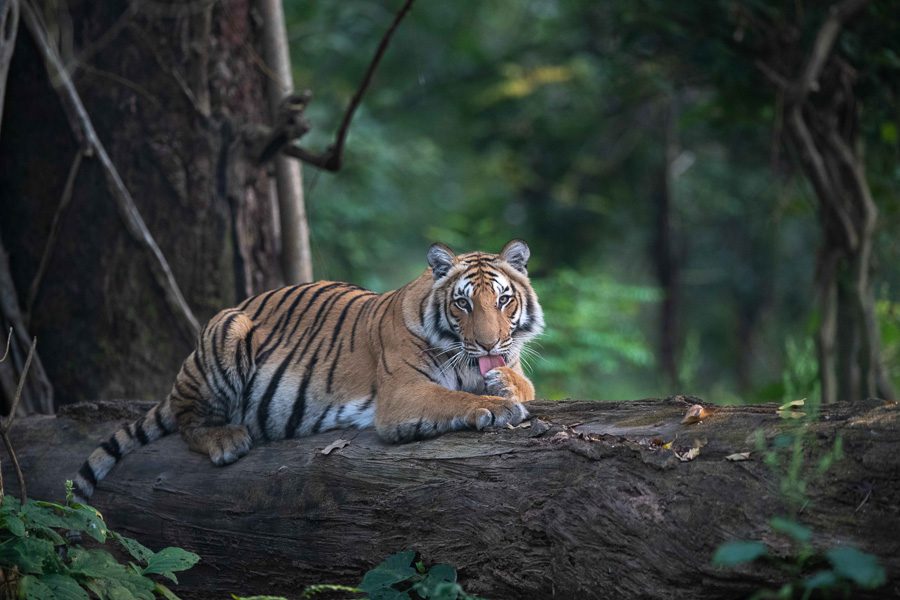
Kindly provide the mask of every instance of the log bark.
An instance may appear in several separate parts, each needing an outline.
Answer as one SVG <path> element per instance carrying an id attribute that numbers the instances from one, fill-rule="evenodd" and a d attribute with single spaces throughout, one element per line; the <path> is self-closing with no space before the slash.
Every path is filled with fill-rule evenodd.
<path id="1" fill-rule="evenodd" d="M 769 518 L 783 511 L 775 477 L 755 453 L 744 463 L 723 460 L 730 453 L 754 450 L 754 433 L 758 428 L 769 438 L 790 425 L 770 406 L 722 407 L 701 423 L 684 426 L 680 421 L 692 399 L 678 398 L 617 403 L 535 402 L 531 427 L 489 432 L 459 432 L 428 441 L 392 446 L 381 443 L 372 431 L 337 431 L 259 446 L 234 465 L 217 469 L 173 435 L 130 455 L 101 484 L 93 500 L 111 526 L 155 548 L 174 544 L 200 553 L 203 562 L 182 576 L 177 592 L 188 599 L 275 593 L 296 597 L 303 585 L 318 582 L 358 583 L 361 574 L 392 553 L 414 547 L 428 560 L 456 565 L 466 590 L 490 598 L 610 597 L 673 598 L 736 598 L 779 580 L 780 572 L 759 568 L 722 571 L 709 566 L 715 547 L 729 539 L 763 539 L 781 551 L 787 544 L 766 528 Z M 847 456 L 809 489 L 810 503 L 800 518 L 815 530 L 814 545 L 852 544 L 879 556 L 889 575 L 880 595 L 900 592 L 900 541 L 897 534 L 900 410 L 896 403 L 871 402 L 829 406 L 815 425 L 810 451 L 814 455 L 841 434 Z M 94 445 L 132 415 L 128 403 L 78 404 L 53 417 L 35 416 L 18 420 L 13 432 L 31 497 L 56 498 Z M 708 441 L 694 461 L 682 462 L 654 439 L 673 440 L 679 452 L 701 438 Z M 321 449 L 340 437 L 351 443 L 324 456 Z"/>

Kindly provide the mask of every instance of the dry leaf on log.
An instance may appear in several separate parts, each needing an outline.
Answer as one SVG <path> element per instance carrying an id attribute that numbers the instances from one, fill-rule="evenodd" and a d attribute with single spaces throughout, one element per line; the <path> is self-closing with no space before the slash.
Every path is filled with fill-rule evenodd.
<path id="1" fill-rule="evenodd" d="M 726 460 L 734 462 L 741 461 L 745 461 L 750 459 L 750 452 L 743 452 L 731 454 L 725 457 L 725 461 Z"/>
<path id="2" fill-rule="evenodd" d="M 712 410 L 698 404 L 693 404 L 688 410 L 681 422 L 683 424 L 692 424 L 697 423 L 711 416 Z"/>
<path id="3" fill-rule="evenodd" d="M 334 450 L 343 448 L 351 443 L 350 440 L 339 438 L 321 450 L 321 454 L 326 455 L 330 454 Z"/>

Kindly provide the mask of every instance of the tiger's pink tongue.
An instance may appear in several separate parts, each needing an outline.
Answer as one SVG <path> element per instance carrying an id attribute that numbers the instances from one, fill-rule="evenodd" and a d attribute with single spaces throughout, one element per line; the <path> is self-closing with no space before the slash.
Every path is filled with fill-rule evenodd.
<path id="1" fill-rule="evenodd" d="M 478 358 L 479 366 L 482 376 L 485 376 L 487 372 L 494 368 L 506 365 L 505 362 L 501 356 L 487 355 L 488 356 L 482 356 Z"/>

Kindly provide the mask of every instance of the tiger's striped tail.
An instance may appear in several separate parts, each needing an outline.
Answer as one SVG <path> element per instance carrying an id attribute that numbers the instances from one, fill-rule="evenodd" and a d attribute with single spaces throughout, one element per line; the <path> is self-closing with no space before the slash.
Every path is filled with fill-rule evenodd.
<path id="1" fill-rule="evenodd" d="M 171 396 L 148 411 L 146 415 L 114 433 L 108 440 L 100 444 L 90 455 L 73 479 L 74 486 L 73 495 L 76 502 L 84 504 L 88 503 L 98 484 L 126 454 L 131 452 L 177 430 L 177 422 L 171 407 Z"/>

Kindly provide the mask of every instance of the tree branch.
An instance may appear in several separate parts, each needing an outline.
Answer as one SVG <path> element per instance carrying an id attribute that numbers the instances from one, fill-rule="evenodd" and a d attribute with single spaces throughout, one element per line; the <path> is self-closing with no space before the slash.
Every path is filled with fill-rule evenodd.
<path id="1" fill-rule="evenodd" d="M 17 474 L 20 488 L 21 501 L 23 504 L 27 501 L 25 480 L 16 454 L 9 437 L 9 432 L 14 421 L 25 383 L 34 355 L 36 347 L 36 338 L 33 338 L 27 357 L 20 375 L 16 391 L 11 406 L 10 412 L 5 422 L 0 427 L 0 434 Z M 12 336 L 12 329 L 10 332 L 10 339 Z"/>
<path id="2" fill-rule="evenodd" d="M 281 151 L 287 155 L 298 159 L 308 164 L 333 172 L 338 171 L 342 165 L 344 147 L 352 119 L 366 92 L 394 34 L 400 23 L 410 10 L 414 0 L 406 0 L 382 38 L 358 88 L 351 99 L 335 137 L 335 142 L 320 155 L 297 146 L 292 143 L 295 139 L 287 140 Z M 281 133 L 273 130 L 273 136 Z"/>
<path id="3" fill-rule="evenodd" d="M 799 145 L 800 157 L 807 170 L 808 176 L 820 199 L 824 208 L 828 208 L 840 224 L 846 246 L 851 251 L 857 247 L 859 242 L 858 237 L 849 216 L 833 195 L 833 186 L 829 179 L 829 173 L 808 128 L 799 106 L 793 106 L 788 115 L 788 123 Z"/>
<path id="4" fill-rule="evenodd" d="M 193 339 L 199 331 L 199 323 L 187 303 L 162 252 L 149 231 L 130 194 L 99 138 L 76 89 L 58 54 L 49 42 L 37 11 L 29 0 L 22 3 L 22 15 L 51 76 L 57 91 L 69 117 L 71 126 L 77 137 L 83 138 L 85 143 L 97 156 L 103 169 L 108 187 L 127 230 L 142 248 L 149 259 L 152 275 L 162 289 L 166 300 L 174 314 L 178 317 L 185 333 Z"/>
<path id="5" fill-rule="evenodd" d="M 67 177 L 59 204 L 53 218 L 50 230 L 38 268 L 30 286 L 25 309 L 25 324 L 30 325 L 34 304 L 39 293 L 41 284 L 55 247 L 63 215 L 71 202 L 75 180 L 85 153 L 84 149 L 79 149 L 74 158 Z"/>
<path id="6" fill-rule="evenodd" d="M 828 8 L 829 16 L 821 26 L 817 35 L 808 61 L 799 79 L 794 85 L 792 92 L 792 101 L 798 104 L 802 104 L 809 92 L 818 90 L 818 79 L 824 67 L 845 22 L 857 14 L 869 4 L 869 0 L 844 0 Z"/>

